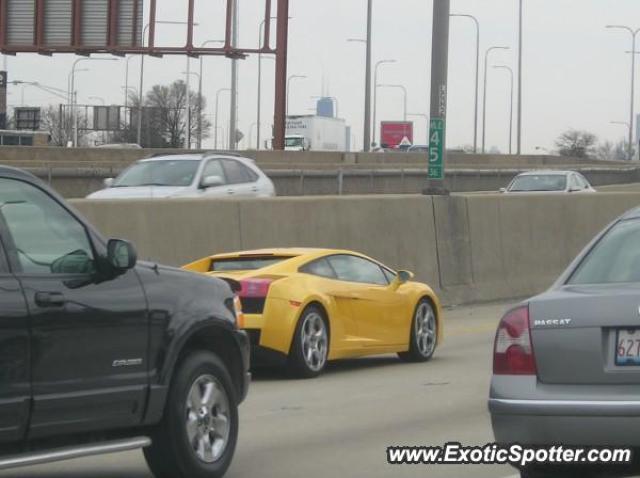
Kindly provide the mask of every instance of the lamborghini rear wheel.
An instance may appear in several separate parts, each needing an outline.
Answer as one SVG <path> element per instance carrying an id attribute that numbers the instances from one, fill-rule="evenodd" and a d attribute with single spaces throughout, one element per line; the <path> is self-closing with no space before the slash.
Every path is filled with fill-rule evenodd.
<path id="1" fill-rule="evenodd" d="M 318 305 L 310 305 L 303 312 L 297 325 L 291 350 L 289 355 L 288 368 L 292 375 L 301 378 L 312 378 L 316 377 L 322 373 L 326 366 L 329 352 L 329 330 L 327 321 L 323 310 Z"/>

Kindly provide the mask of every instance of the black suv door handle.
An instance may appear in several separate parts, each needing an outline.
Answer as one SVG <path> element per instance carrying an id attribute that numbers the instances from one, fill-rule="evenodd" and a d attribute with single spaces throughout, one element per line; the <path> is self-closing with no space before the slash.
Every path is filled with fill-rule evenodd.
<path id="1" fill-rule="evenodd" d="M 65 299 L 63 293 L 51 292 L 37 292 L 35 296 L 35 301 L 37 306 L 44 307 L 62 307 L 65 303 Z"/>

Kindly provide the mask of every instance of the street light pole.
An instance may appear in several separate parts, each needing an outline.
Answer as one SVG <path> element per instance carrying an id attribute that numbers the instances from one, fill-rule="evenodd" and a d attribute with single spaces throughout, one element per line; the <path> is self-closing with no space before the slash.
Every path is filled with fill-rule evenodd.
<path id="1" fill-rule="evenodd" d="M 373 110 L 373 126 L 372 143 L 376 143 L 377 135 L 377 95 L 378 73 L 379 67 L 384 64 L 389 64 L 396 63 L 396 60 L 381 60 L 376 63 L 374 71 L 374 75 Z"/>
<path id="2" fill-rule="evenodd" d="M 289 115 L 289 111 L 290 91 L 290 85 L 292 80 L 297 79 L 307 79 L 307 76 L 303 75 L 290 75 L 287 81 L 287 106 L 286 110 L 287 118 Z"/>
<path id="3" fill-rule="evenodd" d="M 190 65 L 191 65 L 190 61 L 191 57 L 187 55 L 186 62 L 186 103 L 185 107 L 186 113 L 186 124 L 185 145 L 187 150 L 191 150 L 191 105 L 190 82 L 191 72 Z"/>
<path id="4" fill-rule="evenodd" d="M 216 93 L 215 114 L 215 142 L 214 147 L 217 151 L 218 147 L 218 133 L 219 125 L 218 127 L 219 121 L 219 102 L 220 94 L 224 92 L 229 92 L 232 90 L 229 88 L 221 88 L 223 89 L 219 89 Z"/>
<path id="5" fill-rule="evenodd" d="M 510 155 L 512 154 L 513 123 L 514 103 L 514 72 L 509 66 L 499 65 L 492 68 L 505 70 L 509 73 L 510 77 L 510 118 L 508 150 Z"/>
<path id="6" fill-rule="evenodd" d="M 606 28 L 611 29 L 620 29 L 628 31 L 630 33 L 632 40 L 632 45 L 631 54 L 632 58 L 631 65 L 631 88 L 630 111 L 629 131 L 628 148 L 629 161 L 633 159 L 634 149 L 633 127 L 635 123 L 635 69 L 637 49 L 636 48 L 637 43 L 636 41 L 638 33 L 640 33 L 640 28 L 635 30 L 630 27 L 622 25 L 607 25 Z"/>
<path id="7" fill-rule="evenodd" d="M 78 147 L 78 128 L 77 119 L 76 104 L 77 96 L 75 90 L 75 76 L 76 68 L 77 64 L 83 61 L 119 61 L 114 58 L 93 58 L 89 57 L 87 58 L 82 58 L 75 60 L 72 67 L 71 74 L 71 89 L 72 111 L 72 119 L 73 137 L 72 141 L 73 147 Z"/>
<path id="8" fill-rule="evenodd" d="M 480 25 L 478 20 L 475 16 L 467 14 L 452 14 L 449 16 L 454 17 L 469 18 L 474 22 L 476 29 L 476 50 L 475 73 L 475 88 L 474 92 L 475 96 L 474 125 L 474 153 L 478 153 L 478 125 L 479 103 L 479 72 L 480 50 Z"/>
<path id="9" fill-rule="evenodd" d="M 364 151 L 369 152 L 371 148 L 371 85 L 372 50 L 372 27 L 373 5 L 372 0 L 368 0 L 367 13 L 367 26 L 366 49 L 366 62 L 365 85 L 365 107 L 364 130 Z"/>
<path id="10" fill-rule="evenodd" d="M 518 60 L 518 109 L 517 142 L 517 154 L 521 156 L 522 150 L 522 108 L 523 86 L 522 88 L 523 80 L 523 0 L 519 0 L 519 44 L 518 51 L 519 49 Z"/>
<path id="11" fill-rule="evenodd" d="M 238 62 L 237 58 L 232 58 L 231 85 L 231 100 L 230 113 L 229 140 L 229 150 L 237 150 L 237 127 L 238 121 L 237 117 L 238 109 Z M 232 42 L 231 46 L 234 48 L 238 46 L 239 36 L 239 4 L 240 0 L 232 0 L 231 4 L 233 9 L 232 14 Z"/>
<path id="12" fill-rule="evenodd" d="M 403 116 L 405 123 L 407 120 L 407 100 L 408 96 L 407 89 L 403 85 L 393 84 L 380 84 L 375 86 L 385 88 L 394 88 L 399 89 L 403 92 L 404 98 L 404 111 Z"/>
<path id="13" fill-rule="evenodd" d="M 450 20 L 450 0 L 439 0 L 433 2 L 433 17 L 431 67 L 430 118 L 429 148 L 428 159 L 428 178 L 427 187 L 423 190 L 423 194 L 440 195 L 447 195 L 448 193 L 444 185 L 446 173 L 446 161 L 447 155 L 446 144 L 447 126 L 448 67 Z"/>
<path id="14" fill-rule="evenodd" d="M 488 73 L 488 65 L 489 55 L 492 51 L 497 50 L 509 50 L 511 47 L 501 46 L 494 46 L 487 49 L 485 53 L 484 70 L 484 82 L 483 105 L 483 116 L 482 149 L 482 153 L 485 154 L 486 152 L 486 125 L 487 103 L 487 95 Z"/>
<path id="15" fill-rule="evenodd" d="M 142 146 L 142 122 L 144 94 L 143 95 L 144 79 L 144 67 L 145 55 L 142 53 L 140 61 L 140 69 L 139 88 L 138 92 L 139 96 L 138 100 L 137 131 L 137 139 L 136 141 L 138 145 Z M 143 29 L 142 38 L 142 46 L 144 49 L 145 43 L 146 35 L 150 25 L 148 22 Z"/>

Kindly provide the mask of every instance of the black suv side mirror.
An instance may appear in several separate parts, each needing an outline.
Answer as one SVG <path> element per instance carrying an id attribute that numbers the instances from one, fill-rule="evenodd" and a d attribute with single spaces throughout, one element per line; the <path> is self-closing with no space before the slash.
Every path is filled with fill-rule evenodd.
<path id="1" fill-rule="evenodd" d="M 108 261 L 116 270 L 121 271 L 132 269 L 137 264 L 137 253 L 134 247 L 130 242 L 118 239 L 110 239 L 107 246 L 107 257 Z"/>

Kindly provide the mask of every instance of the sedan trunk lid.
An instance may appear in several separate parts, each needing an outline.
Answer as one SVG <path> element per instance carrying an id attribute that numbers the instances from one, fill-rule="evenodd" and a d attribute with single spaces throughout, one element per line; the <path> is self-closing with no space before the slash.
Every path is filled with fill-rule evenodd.
<path id="1" fill-rule="evenodd" d="M 530 303 L 530 313 L 532 340 L 539 380 L 544 383 L 555 384 L 621 384 L 640 383 L 640 365 L 616 365 L 616 353 L 619 345 L 623 345 L 630 354 L 640 356 L 640 286 L 614 284 L 607 285 L 564 286 L 532 299 Z M 626 342 L 618 344 L 619 338 Z M 631 343 L 635 337 L 639 342 Z"/>

